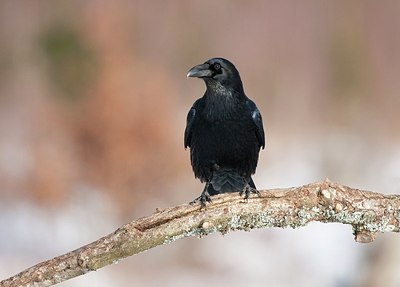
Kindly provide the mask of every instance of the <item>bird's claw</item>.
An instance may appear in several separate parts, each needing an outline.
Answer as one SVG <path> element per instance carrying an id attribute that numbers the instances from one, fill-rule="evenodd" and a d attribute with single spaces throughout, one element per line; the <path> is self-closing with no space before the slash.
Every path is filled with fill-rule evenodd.
<path id="1" fill-rule="evenodd" d="M 244 197 L 245 201 L 247 201 L 251 193 L 255 193 L 259 196 L 257 197 L 261 197 L 261 195 L 260 191 L 252 187 L 247 183 L 246 184 L 242 191 L 239 192 L 240 196 L 243 196 L 244 193 Z"/>
<path id="2" fill-rule="evenodd" d="M 191 205 L 193 205 L 197 203 L 200 203 L 202 209 L 206 207 L 206 202 L 211 203 L 212 201 L 211 197 L 207 190 L 205 190 L 205 192 L 204 190 L 200 196 L 189 203 Z"/>

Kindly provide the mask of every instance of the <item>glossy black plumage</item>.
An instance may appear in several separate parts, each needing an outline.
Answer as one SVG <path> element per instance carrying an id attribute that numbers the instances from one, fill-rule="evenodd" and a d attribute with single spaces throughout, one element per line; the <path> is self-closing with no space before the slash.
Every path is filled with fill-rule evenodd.
<path id="1" fill-rule="evenodd" d="M 256 170 L 260 148 L 264 148 L 265 144 L 264 133 L 261 115 L 254 102 L 245 95 L 241 79 L 239 73 L 233 64 L 224 58 L 213 58 L 200 65 L 196 66 L 189 70 L 187 76 L 202 78 L 206 85 L 206 91 L 203 97 L 199 99 L 194 103 L 187 116 L 187 123 L 184 136 L 184 146 L 190 148 L 190 158 L 195 177 L 206 183 L 204 191 L 198 199 L 202 205 L 211 200 L 210 195 L 228 192 L 236 192 L 245 193 L 246 199 L 251 191 L 257 192 L 251 176 Z"/>

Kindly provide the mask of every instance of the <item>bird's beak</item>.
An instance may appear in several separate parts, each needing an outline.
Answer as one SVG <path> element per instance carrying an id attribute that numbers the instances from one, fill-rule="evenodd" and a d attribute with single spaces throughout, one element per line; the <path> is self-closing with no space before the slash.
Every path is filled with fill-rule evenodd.
<path id="1" fill-rule="evenodd" d="M 211 77 L 212 75 L 212 71 L 209 70 L 209 64 L 205 63 L 207 64 L 202 64 L 195 66 L 188 71 L 187 76 L 188 77 L 199 77 L 197 78 Z"/>

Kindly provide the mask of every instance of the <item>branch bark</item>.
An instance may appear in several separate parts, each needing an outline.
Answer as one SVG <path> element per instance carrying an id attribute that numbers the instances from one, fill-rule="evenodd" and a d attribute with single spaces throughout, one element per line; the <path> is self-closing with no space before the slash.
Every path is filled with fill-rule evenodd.
<path id="1" fill-rule="evenodd" d="M 356 242 L 366 243 L 372 242 L 377 232 L 400 232 L 400 195 L 386 195 L 352 188 L 327 181 L 305 185 L 300 187 L 266 190 L 261 192 L 261 197 L 253 196 L 246 202 L 237 193 L 220 195 L 213 197 L 213 202 L 201 210 L 199 205 L 192 205 L 186 204 L 155 212 L 151 216 L 140 218 L 129 223 L 110 234 L 78 249 L 38 264 L 25 270 L 14 276 L 0 282 L 0 286 L 4 287 L 25 286 L 50 286 L 116 262 L 124 258 L 147 250 L 159 245 L 170 243 L 181 238 L 191 236 L 204 236 L 214 232 L 226 233 L 230 231 L 243 230 L 248 231 L 254 228 L 273 227 L 289 227 L 296 228 L 304 226 L 310 222 L 317 221 L 326 223 L 334 222 L 352 225 Z"/>

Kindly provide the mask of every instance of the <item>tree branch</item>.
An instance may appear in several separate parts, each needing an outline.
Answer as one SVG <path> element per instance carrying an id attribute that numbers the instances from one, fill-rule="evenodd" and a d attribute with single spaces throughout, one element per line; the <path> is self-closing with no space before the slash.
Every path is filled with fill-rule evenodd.
<path id="1" fill-rule="evenodd" d="M 327 181 L 291 188 L 266 190 L 261 192 L 261 197 L 253 196 L 246 203 L 237 193 L 220 195 L 213 197 L 213 202 L 201 210 L 198 204 L 193 206 L 186 204 L 156 212 L 152 215 L 135 220 L 118 229 L 114 232 L 96 241 L 68 253 L 36 265 L 0 282 L 0 286 L 4 287 L 19 286 L 50 286 L 116 262 L 123 258 L 145 251 L 159 245 L 170 243 L 181 238 L 191 236 L 202 236 L 215 232 L 226 233 L 230 231 L 241 230 L 249 231 L 254 228 L 273 227 L 286 227 L 299 228 L 313 221 L 328 222 L 334 222 L 352 225 L 356 241 L 365 243 L 374 241 L 376 232 L 400 232 L 400 195 L 386 195 L 352 188 Z"/>

